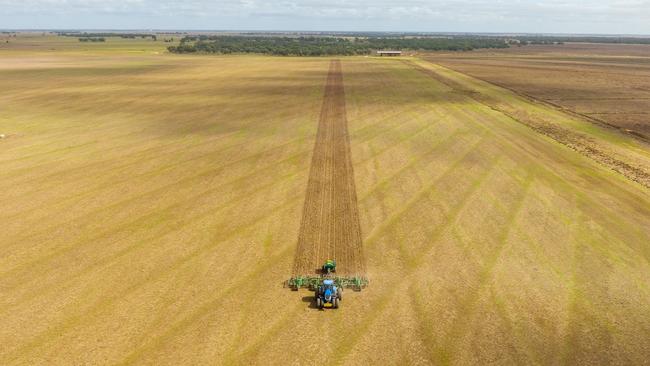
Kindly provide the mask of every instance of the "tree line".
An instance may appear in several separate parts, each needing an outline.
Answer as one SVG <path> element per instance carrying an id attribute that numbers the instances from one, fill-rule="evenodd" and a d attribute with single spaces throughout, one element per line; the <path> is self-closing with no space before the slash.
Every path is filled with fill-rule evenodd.
<path id="1" fill-rule="evenodd" d="M 518 36 L 514 38 L 520 41 L 521 44 L 562 44 L 570 42 L 575 43 L 585 43 L 628 44 L 650 44 L 650 38 L 645 37 L 631 37 L 609 36 L 534 36 Z"/>
<path id="2" fill-rule="evenodd" d="M 105 38 L 101 37 L 81 37 L 83 38 L 79 38 L 77 39 L 81 42 L 105 42 Z"/>
<path id="3" fill-rule="evenodd" d="M 508 44 L 502 39 L 482 37 L 395 37 L 391 38 L 377 37 L 347 37 L 316 37 L 312 36 L 304 37 L 248 36 L 187 36 L 182 38 L 179 45 L 168 47 L 169 51 L 173 53 L 215 53 L 219 54 L 250 53 L 289 56 L 359 55 L 369 54 L 374 50 L 390 49 L 399 50 L 424 50 L 431 51 L 436 50 L 465 51 L 482 48 L 507 48 Z"/>
<path id="4" fill-rule="evenodd" d="M 118 37 L 126 39 L 144 38 L 150 38 L 155 41 L 157 40 L 157 36 L 155 34 L 143 33 L 109 33 L 111 32 L 104 33 L 97 33 L 75 32 L 58 32 L 57 35 L 67 37 L 90 38 L 99 38 Z"/>

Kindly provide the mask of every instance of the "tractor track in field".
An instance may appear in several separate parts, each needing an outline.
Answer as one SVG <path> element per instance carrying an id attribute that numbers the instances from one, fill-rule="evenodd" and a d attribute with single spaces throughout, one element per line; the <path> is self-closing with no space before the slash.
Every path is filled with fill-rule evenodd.
<path id="1" fill-rule="evenodd" d="M 355 184 L 346 114 L 345 95 L 341 63 L 334 59 L 330 64 L 312 159 L 294 263 L 293 275 L 314 275 L 326 259 L 337 259 L 337 274 L 347 276 L 365 275 L 365 266 Z"/>

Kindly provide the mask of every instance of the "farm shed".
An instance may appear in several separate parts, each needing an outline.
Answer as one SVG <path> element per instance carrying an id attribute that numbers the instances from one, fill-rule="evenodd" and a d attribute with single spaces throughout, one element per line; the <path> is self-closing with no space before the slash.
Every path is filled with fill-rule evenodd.
<path id="1" fill-rule="evenodd" d="M 402 51 L 396 50 L 378 50 L 377 53 L 378 56 L 400 56 L 402 53 Z"/>

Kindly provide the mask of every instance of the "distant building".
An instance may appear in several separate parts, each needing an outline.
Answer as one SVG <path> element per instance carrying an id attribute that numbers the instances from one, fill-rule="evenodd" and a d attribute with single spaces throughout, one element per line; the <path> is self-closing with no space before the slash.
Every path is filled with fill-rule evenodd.
<path id="1" fill-rule="evenodd" d="M 393 50 L 379 50 L 376 52 L 378 56 L 401 56 L 402 52 L 403 51 Z"/>

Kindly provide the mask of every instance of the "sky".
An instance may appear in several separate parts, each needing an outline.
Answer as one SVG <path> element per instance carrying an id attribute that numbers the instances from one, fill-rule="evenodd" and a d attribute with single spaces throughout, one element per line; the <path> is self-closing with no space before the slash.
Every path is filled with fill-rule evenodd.
<path id="1" fill-rule="evenodd" d="M 369 31 L 541 33 L 622 34 L 635 34 L 650 35 L 650 0 L 594 0 L 590 1 L 570 0 L 401 0 L 269 0 L 265 1 L 255 0 L 0 0 L 0 29 L 171 29 L 198 30 L 275 30 L 332 31 Z"/>

